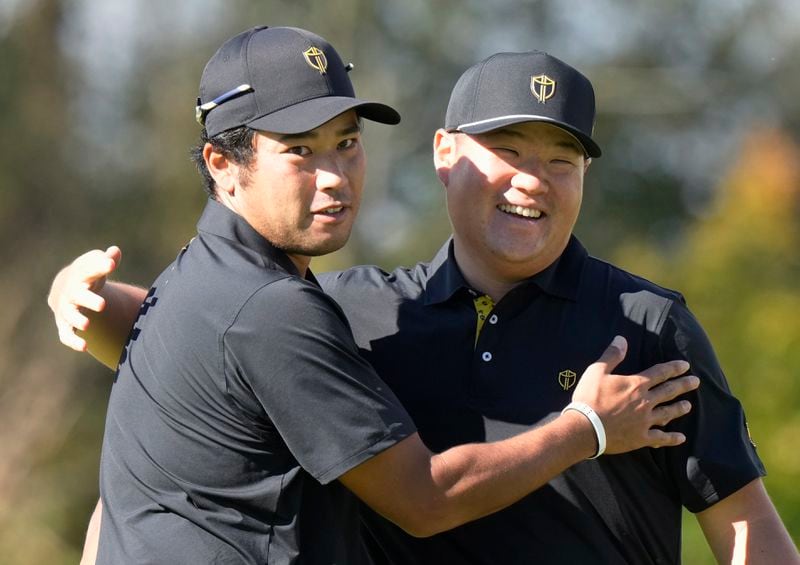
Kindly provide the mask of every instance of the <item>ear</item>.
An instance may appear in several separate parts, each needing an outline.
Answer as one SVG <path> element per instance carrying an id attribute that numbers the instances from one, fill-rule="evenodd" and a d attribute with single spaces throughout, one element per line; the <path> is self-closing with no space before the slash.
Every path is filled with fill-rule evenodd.
<path id="1" fill-rule="evenodd" d="M 448 185 L 450 170 L 456 159 L 455 135 L 442 129 L 438 129 L 435 134 L 433 142 L 433 156 L 435 169 L 440 180 L 444 186 Z"/>
<path id="2" fill-rule="evenodd" d="M 214 150 L 213 146 L 209 143 L 206 143 L 203 148 L 203 157 L 209 172 L 213 178 L 220 195 L 225 194 L 232 197 L 238 184 L 239 166 L 223 154 Z"/>
<path id="3" fill-rule="evenodd" d="M 586 159 L 585 157 L 584 168 L 583 173 L 586 174 L 591 163 L 592 163 L 592 159 L 591 157 L 587 157 Z"/>

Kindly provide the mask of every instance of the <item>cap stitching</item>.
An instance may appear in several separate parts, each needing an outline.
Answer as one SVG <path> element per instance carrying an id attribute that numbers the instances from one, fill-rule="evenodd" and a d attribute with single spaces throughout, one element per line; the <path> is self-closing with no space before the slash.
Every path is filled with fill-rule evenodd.
<path id="1" fill-rule="evenodd" d="M 484 71 L 488 65 L 490 61 L 505 53 L 497 53 L 484 60 L 481 66 L 476 82 L 473 95 L 473 102 L 470 117 L 473 120 L 475 115 L 477 106 L 477 101 L 479 88 L 482 82 Z"/>
<path id="2" fill-rule="evenodd" d="M 259 97 L 255 96 L 256 113 L 247 120 L 246 126 L 257 120 L 263 118 L 267 115 L 275 113 L 302 102 L 320 97 L 310 98 L 304 97 L 301 92 L 298 97 L 293 98 L 283 106 L 279 108 L 274 108 L 268 112 L 262 108 L 259 102 Z M 298 28 L 285 27 L 284 29 L 293 33 L 298 36 L 303 44 L 307 47 L 312 46 L 309 39 L 304 36 Z M 250 41 L 254 34 L 251 34 L 246 45 L 247 52 L 245 55 L 246 66 L 249 80 L 251 76 L 249 61 L 249 49 Z M 330 96 L 330 87 L 329 94 Z"/>

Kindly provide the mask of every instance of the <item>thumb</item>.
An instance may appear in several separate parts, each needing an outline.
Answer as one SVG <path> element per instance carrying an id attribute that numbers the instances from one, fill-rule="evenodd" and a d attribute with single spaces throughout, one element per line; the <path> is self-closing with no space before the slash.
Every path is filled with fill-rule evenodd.
<path id="1" fill-rule="evenodd" d="M 122 255 L 122 251 L 118 246 L 112 245 L 107 248 L 104 254 L 114 262 L 114 270 L 118 267 L 121 260 Z"/>
<path id="2" fill-rule="evenodd" d="M 623 337 L 617 334 L 598 360 L 597 363 L 605 366 L 605 373 L 610 374 L 622 361 L 624 359 L 627 352 L 627 340 Z"/>

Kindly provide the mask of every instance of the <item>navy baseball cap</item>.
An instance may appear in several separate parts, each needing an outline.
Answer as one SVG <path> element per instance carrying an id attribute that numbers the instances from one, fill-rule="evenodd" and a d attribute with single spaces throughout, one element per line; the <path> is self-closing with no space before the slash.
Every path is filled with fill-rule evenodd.
<path id="1" fill-rule="evenodd" d="M 202 74 L 196 110 L 197 121 L 206 128 L 209 137 L 240 126 L 276 133 L 295 134 L 312 130 L 346 111 L 353 109 L 363 118 L 387 124 L 398 124 L 401 116 L 388 105 L 356 98 L 348 73 L 354 66 L 344 64 L 335 49 L 322 37 L 300 28 L 259 26 L 241 33 L 226 41 L 208 62 Z"/>
<path id="2" fill-rule="evenodd" d="M 464 72 L 453 89 L 447 110 L 444 129 L 471 134 L 478 134 L 521 122 L 546 122 L 565 130 L 576 138 L 590 157 L 599 157 L 602 151 L 592 138 L 595 116 L 595 97 L 591 82 L 577 70 L 549 54 L 538 51 L 521 53 L 499 53 L 481 61 Z"/>

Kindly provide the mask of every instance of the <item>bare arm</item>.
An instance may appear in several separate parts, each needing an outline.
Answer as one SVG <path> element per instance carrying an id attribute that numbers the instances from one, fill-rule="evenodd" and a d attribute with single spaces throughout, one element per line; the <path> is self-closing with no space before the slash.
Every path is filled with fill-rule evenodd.
<path id="1" fill-rule="evenodd" d="M 107 282 L 108 275 L 115 270 L 121 259 L 121 250 L 113 245 L 105 251 L 97 250 L 90 251 L 80 256 L 58 273 L 53 282 L 48 298 L 48 304 L 53 311 L 61 342 L 65 345 L 78 351 L 87 351 L 108 367 L 115 369 L 130 330 L 136 319 L 140 306 L 146 295 L 146 290 L 135 286 L 114 282 Z"/>
<path id="2" fill-rule="evenodd" d="M 704 511 L 697 514 L 697 518 L 711 549 L 719 563 L 763 565 L 773 564 L 792 565 L 800 564 L 800 556 L 796 547 L 781 520 L 768 495 L 761 479 L 757 479 Z"/>
<path id="3" fill-rule="evenodd" d="M 588 420 L 578 412 L 568 411 L 550 422 L 517 436 L 493 443 L 460 445 L 439 454 L 432 454 L 415 434 L 344 474 L 340 480 L 369 506 L 413 535 L 429 536 L 494 512 L 517 501 L 572 465 L 593 455 L 597 449 L 595 434 Z M 652 429 L 688 412 L 690 407 L 686 400 L 666 406 L 658 406 L 698 386 L 698 378 L 690 376 L 664 382 L 687 371 L 688 363 L 678 361 L 657 365 L 639 375 L 623 376 L 609 374 L 624 357 L 626 345 L 622 339 L 619 347 L 610 346 L 600 360 L 586 370 L 572 400 L 585 402 L 594 408 L 605 425 L 609 453 L 619 453 L 647 446 L 657 447 L 678 445 L 686 439 L 680 434 Z"/>
<path id="4" fill-rule="evenodd" d="M 102 503 L 99 499 L 91 517 L 87 531 L 82 555 L 80 565 L 94 565 L 96 560 L 98 548 L 102 511 Z"/>

